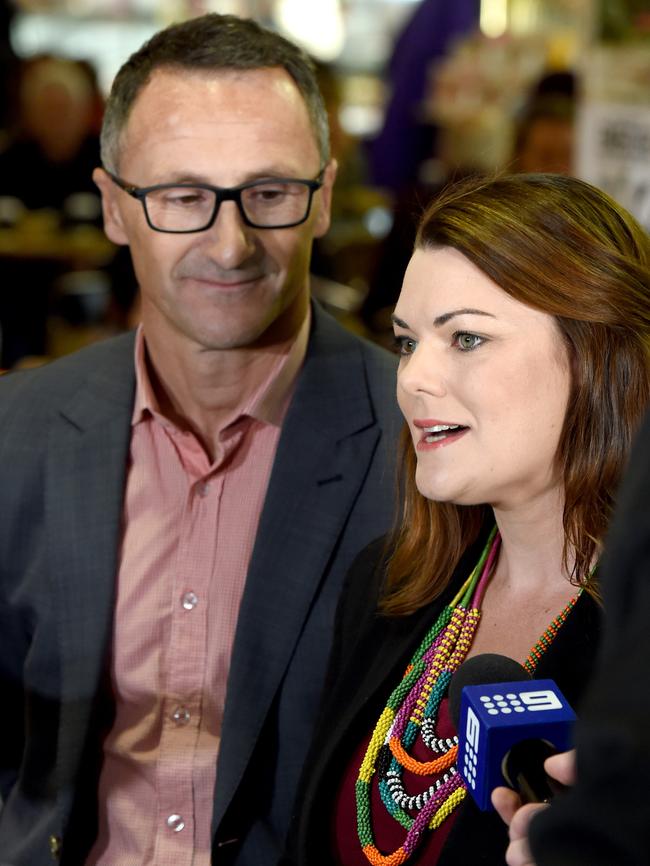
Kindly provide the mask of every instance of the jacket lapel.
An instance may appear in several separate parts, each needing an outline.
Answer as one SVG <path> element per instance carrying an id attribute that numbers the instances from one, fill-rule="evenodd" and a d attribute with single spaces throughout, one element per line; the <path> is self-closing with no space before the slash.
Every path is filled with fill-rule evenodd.
<path id="1" fill-rule="evenodd" d="M 247 578 L 234 646 L 223 727 L 223 741 L 229 745 L 220 752 L 213 825 L 216 829 L 242 777 L 319 586 L 359 490 L 380 437 L 366 387 L 363 360 L 356 343 L 315 310 L 315 330 L 310 339 L 307 357 L 282 431 Z"/>
<path id="2" fill-rule="evenodd" d="M 77 770 L 106 658 L 110 637 L 125 474 L 127 461 L 134 382 L 132 336 L 114 342 L 68 403 L 59 412 L 49 436 L 45 484 L 46 516 L 60 636 L 62 682 L 58 761 L 61 790 L 70 789 Z"/>

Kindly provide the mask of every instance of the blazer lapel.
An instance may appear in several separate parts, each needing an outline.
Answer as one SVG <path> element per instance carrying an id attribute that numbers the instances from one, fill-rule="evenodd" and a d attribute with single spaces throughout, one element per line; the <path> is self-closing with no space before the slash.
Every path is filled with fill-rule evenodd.
<path id="1" fill-rule="evenodd" d="M 64 791 L 74 779 L 87 734 L 91 710 L 96 697 L 110 639 L 115 581 L 134 383 L 132 337 L 114 342 L 106 364 L 93 370 L 71 401 L 60 410 L 49 437 L 45 484 L 46 514 L 61 647 L 61 713 L 58 760 L 61 787 Z"/>
<path id="2" fill-rule="evenodd" d="M 228 697 L 223 724 L 223 739 L 229 745 L 220 752 L 213 824 L 216 829 L 241 779 L 329 561 L 380 438 L 365 384 L 365 372 L 358 347 L 316 312 L 316 329 L 311 338 L 308 354 L 283 429 L 261 518 L 242 602 L 229 679 Z"/>

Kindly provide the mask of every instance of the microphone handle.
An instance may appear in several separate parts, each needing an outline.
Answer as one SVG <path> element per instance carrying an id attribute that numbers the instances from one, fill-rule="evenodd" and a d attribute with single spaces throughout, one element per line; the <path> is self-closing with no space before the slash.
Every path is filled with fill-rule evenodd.
<path id="1" fill-rule="evenodd" d="M 504 757 L 502 765 L 502 770 L 504 778 L 512 788 L 518 791 L 523 803 L 545 803 L 550 801 L 554 795 L 566 790 L 566 786 L 549 776 L 544 769 L 544 760 L 558 752 L 548 741 L 539 739 L 527 739 L 514 744 Z"/>

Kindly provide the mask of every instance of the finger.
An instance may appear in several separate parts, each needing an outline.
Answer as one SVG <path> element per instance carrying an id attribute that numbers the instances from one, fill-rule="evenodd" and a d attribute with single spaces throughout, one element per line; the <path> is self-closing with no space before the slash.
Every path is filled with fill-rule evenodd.
<path id="1" fill-rule="evenodd" d="M 505 858 L 507 866 L 535 866 L 528 844 L 526 839 L 521 839 L 510 843 L 507 849 Z"/>
<path id="2" fill-rule="evenodd" d="M 531 803 L 523 806 L 516 811 L 511 820 L 509 827 L 509 838 L 514 841 L 518 839 L 527 837 L 529 824 L 535 814 L 549 806 L 547 804 L 535 803 Z"/>
<path id="3" fill-rule="evenodd" d="M 518 795 L 512 789 L 505 787 L 498 787 L 493 790 L 491 797 L 492 803 L 497 812 L 504 822 L 509 825 L 515 813 L 521 806 L 521 801 Z"/>
<path id="4" fill-rule="evenodd" d="M 574 784 L 576 779 L 576 755 L 575 749 L 570 751 L 553 755 L 545 760 L 544 767 L 548 774 L 563 784 L 568 785 Z"/>
<path id="5" fill-rule="evenodd" d="M 528 842 L 528 830 L 531 819 L 541 810 L 548 807 L 544 804 L 527 804 L 517 810 L 513 816 L 509 826 L 509 835 L 510 843 L 506 855 L 506 863 L 510 866 L 535 866 Z"/>

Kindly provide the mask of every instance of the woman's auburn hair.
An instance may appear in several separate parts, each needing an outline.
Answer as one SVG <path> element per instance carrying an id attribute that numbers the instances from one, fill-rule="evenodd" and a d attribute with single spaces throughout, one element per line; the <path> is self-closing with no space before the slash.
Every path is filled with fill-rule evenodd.
<path id="1" fill-rule="evenodd" d="M 607 194 L 576 178 L 549 174 L 519 174 L 491 178 L 471 178 L 446 188 L 426 209 L 418 228 L 414 249 L 455 248 L 515 300 L 553 316 L 568 349 L 571 368 L 571 392 L 557 456 L 565 493 L 563 520 L 565 535 L 563 560 L 572 582 L 598 596 L 595 581 L 589 581 L 592 563 L 602 544 L 635 430 L 646 410 L 650 391 L 650 238 L 640 224 Z M 396 525 L 388 541 L 389 558 L 380 608 L 387 615 L 408 615 L 436 598 L 446 587 L 462 555 L 476 539 L 489 511 L 487 505 L 464 506 L 427 500 L 415 487 L 416 458 L 409 430 L 404 427 L 398 449 L 398 486 L 400 506 Z"/>

